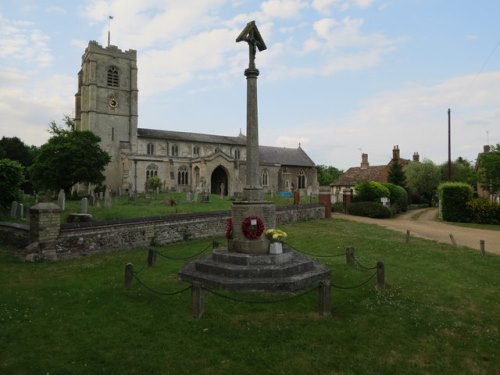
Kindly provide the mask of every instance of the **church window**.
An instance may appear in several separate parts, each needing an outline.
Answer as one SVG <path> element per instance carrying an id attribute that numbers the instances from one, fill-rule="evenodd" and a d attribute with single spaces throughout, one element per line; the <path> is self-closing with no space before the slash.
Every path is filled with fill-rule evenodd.
<path id="1" fill-rule="evenodd" d="M 194 169 L 194 175 L 195 183 L 195 187 L 198 187 L 200 182 L 200 171 L 199 167 L 196 166 Z"/>
<path id="2" fill-rule="evenodd" d="M 171 148 L 171 156 L 178 156 L 178 146 L 176 145 L 172 145 Z"/>
<path id="3" fill-rule="evenodd" d="M 146 180 L 150 178 L 151 177 L 156 177 L 158 174 L 158 167 L 156 164 L 152 163 L 148 165 L 146 169 Z"/>
<path id="4" fill-rule="evenodd" d="M 198 156 L 199 156 L 200 152 L 200 147 L 198 146 L 194 146 L 193 149 L 193 155 Z"/>
<path id="5" fill-rule="evenodd" d="M 297 178 L 297 184 L 299 189 L 304 189 L 306 185 L 306 178 L 305 174 L 303 170 L 301 170 L 298 175 Z"/>
<path id="6" fill-rule="evenodd" d="M 262 171 L 261 178 L 261 185 L 264 186 L 268 186 L 269 172 L 267 169 L 265 169 Z"/>
<path id="7" fill-rule="evenodd" d="M 187 167 L 183 166 L 178 169 L 178 184 L 181 185 L 187 185 L 188 183 L 188 172 Z"/>
<path id="8" fill-rule="evenodd" d="M 239 149 L 235 149 L 234 152 L 234 157 L 236 160 L 240 160 L 240 151 Z"/>
<path id="9" fill-rule="evenodd" d="M 111 87 L 118 87 L 119 85 L 119 76 L 118 71 L 116 67 L 113 66 L 109 68 L 107 74 L 107 85 Z"/>
<path id="10" fill-rule="evenodd" d="M 147 155 L 153 155 L 154 153 L 154 145 L 152 143 L 148 143 L 147 146 Z"/>

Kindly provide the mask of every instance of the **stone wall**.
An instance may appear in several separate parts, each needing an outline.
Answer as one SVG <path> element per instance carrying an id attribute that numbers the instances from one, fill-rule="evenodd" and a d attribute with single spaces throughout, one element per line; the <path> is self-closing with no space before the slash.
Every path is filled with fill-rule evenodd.
<path id="1" fill-rule="evenodd" d="M 180 214 L 159 218 L 148 218 L 133 220 L 118 220 L 111 222 L 101 222 L 79 223 L 57 225 L 59 233 L 52 249 L 55 253 L 53 260 L 61 260 L 105 252 L 120 250 L 124 250 L 156 244 L 161 245 L 196 238 L 207 238 L 221 236 L 225 234 L 230 211 L 225 212 L 190 214 Z M 325 217 L 325 209 L 323 205 L 317 204 L 283 207 L 276 207 L 276 226 L 282 225 L 300 221 L 321 219 Z M 0 225 L 0 235 L 4 231 L 10 234 L 1 237 L 3 243 L 4 238 L 18 237 L 19 241 L 14 244 L 19 247 L 18 255 L 26 259 L 40 259 L 45 257 L 47 249 L 42 249 L 38 246 L 26 246 L 30 238 L 36 238 L 33 233 L 29 234 L 28 225 L 18 229 L 12 224 L 8 226 Z M 48 230 L 52 233 L 51 229 L 45 227 L 43 231 Z M 32 229 L 38 226 L 31 224 Z"/>
<path id="2" fill-rule="evenodd" d="M 7 245 L 13 246 L 17 248 L 23 247 L 27 246 L 30 242 L 30 229 L 28 225 L 24 224 L 20 224 L 4 222 L 0 222 L 0 235 L 1 243 Z"/>

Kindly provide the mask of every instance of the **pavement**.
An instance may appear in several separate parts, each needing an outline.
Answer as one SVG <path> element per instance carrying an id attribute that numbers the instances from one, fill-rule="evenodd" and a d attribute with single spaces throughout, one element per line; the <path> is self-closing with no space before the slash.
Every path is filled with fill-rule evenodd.
<path id="1" fill-rule="evenodd" d="M 453 244 L 452 237 L 457 246 L 465 246 L 474 249 L 480 250 L 480 241 L 485 240 L 485 253 L 494 253 L 500 255 L 500 230 L 493 230 L 479 229 L 449 224 L 436 220 L 437 213 L 437 209 L 433 208 L 414 210 L 401 214 L 394 218 L 390 219 L 375 219 L 364 217 L 347 215 L 340 213 L 333 213 L 332 217 L 364 223 L 379 225 L 389 229 L 399 231 L 405 233 L 409 230 L 411 235 L 414 236 L 449 244 Z"/>

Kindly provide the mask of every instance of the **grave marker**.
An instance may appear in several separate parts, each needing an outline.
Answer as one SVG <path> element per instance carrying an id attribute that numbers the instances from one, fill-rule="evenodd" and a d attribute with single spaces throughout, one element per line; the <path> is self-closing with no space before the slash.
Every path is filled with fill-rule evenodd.
<path id="1" fill-rule="evenodd" d="M 86 197 L 82 198 L 80 206 L 80 213 L 87 214 L 88 212 L 88 199 L 89 198 Z"/>
<path id="2" fill-rule="evenodd" d="M 58 204 L 62 211 L 66 210 L 65 209 L 65 193 L 64 189 L 60 189 L 58 196 Z"/>

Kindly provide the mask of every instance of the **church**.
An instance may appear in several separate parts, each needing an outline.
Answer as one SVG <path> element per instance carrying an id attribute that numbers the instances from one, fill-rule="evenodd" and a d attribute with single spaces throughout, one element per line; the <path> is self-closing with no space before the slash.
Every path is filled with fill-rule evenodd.
<path id="1" fill-rule="evenodd" d="M 94 41 L 90 41 L 82 57 L 82 65 L 78 75 L 78 90 L 75 96 L 75 129 L 92 131 L 101 138 L 101 148 L 111 156 L 111 161 L 105 169 L 105 184 L 115 193 L 145 192 L 148 178 L 157 176 L 162 182 L 162 190 L 181 192 L 207 192 L 232 196 L 240 195 L 245 185 L 246 167 L 246 137 L 241 133 L 237 136 L 216 135 L 142 128 L 138 128 L 138 117 L 137 54 L 136 50 L 123 51 L 112 45 L 103 47 Z M 289 192 L 298 188 L 301 195 L 316 194 L 318 190 L 317 172 L 314 163 L 301 147 L 290 148 L 259 146 L 259 168 L 260 182 L 265 193 Z"/>

